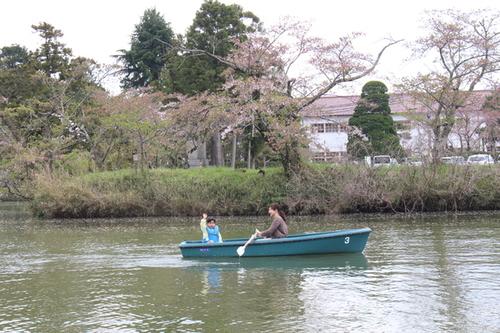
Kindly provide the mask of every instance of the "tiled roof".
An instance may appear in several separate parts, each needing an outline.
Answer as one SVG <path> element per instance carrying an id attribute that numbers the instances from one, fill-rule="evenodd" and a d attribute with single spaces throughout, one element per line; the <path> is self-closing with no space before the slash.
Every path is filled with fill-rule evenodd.
<path id="1" fill-rule="evenodd" d="M 354 109 L 360 97 L 359 96 L 325 96 L 321 98 L 302 111 L 302 116 L 309 117 L 340 116 L 349 116 L 354 113 Z M 424 106 L 415 100 L 412 96 L 404 94 L 390 94 L 389 102 L 392 113 L 427 113 L 428 111 Z M 469 109 L 481 110 L 485 97 L 491 94 L 491 91 L 487 90 L 480 91 L 476 91 L 475 96 L 479 97 L 472 99 L 471 103 L 465 107 Z"/>

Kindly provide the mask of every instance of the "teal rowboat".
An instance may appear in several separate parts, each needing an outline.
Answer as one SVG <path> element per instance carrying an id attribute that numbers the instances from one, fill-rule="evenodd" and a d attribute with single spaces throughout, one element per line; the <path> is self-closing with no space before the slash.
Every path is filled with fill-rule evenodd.
<path id="1" fill-rule="evenodd" d="M 319 254 L 342 253 L 358 253 L 363 251 L 367 242 L 371 229 L 369 228 L 361 228 L 359 229 L 340 230 L 330 232 L 308 233 L 290 235 L 285 238 L 272 239 L 262 238 L 257 239 L 247 247 L 243 256 L 244 257 L 279 256 L 304 255 Z M 237 251 L 238 247 L 243 246 L 248 239 L 229 239 L 221 243 L 216 243 L 210 244 L 199 241 L 184 241 L 179 244 L 180 249 L 183 257 L 238 257 Z"/>

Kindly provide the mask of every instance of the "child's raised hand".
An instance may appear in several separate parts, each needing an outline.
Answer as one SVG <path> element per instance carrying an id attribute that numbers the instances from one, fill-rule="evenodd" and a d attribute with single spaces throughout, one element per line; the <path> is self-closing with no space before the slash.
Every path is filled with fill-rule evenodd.
<path id="1" fill-rule="evenodd" d="M 202 216 L 203 219 L 207 219 L 208 216 L 207 213 L 203 213 Z"/>

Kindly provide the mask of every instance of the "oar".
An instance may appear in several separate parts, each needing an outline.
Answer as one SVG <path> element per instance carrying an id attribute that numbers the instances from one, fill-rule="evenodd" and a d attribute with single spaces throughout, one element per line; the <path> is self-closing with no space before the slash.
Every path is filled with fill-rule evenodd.
<path id="1" fill-rule="evenodd" d="M 249 240 L 242 246 L 238 247 L 237 252 L 237 253 L 240 257 L 243 256 L 247 247 L 256 237 L 258 232 L 259 232 L 257 228 L 255 232 L 252 236 L 251 236 Z"/>

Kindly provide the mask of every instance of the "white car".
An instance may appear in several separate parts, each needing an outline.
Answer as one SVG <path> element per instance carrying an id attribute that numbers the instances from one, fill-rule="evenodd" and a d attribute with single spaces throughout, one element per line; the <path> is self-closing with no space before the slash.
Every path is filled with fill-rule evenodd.
<path id="1" fill-rule="evenodd" d="M 483 165 L 494 164 L 494 160 L 492 156 L 488 154 L 475 154 L 477 155 L 472 155 L 468 157 L 467 162 L 467 164 L 476 165 Z"/>
<path id="2" fill-rule="evenodd" d="M 397 160 L 388 155 L 377 155 L 372 158 L 370 156 L 366 156 L 365 158 L 365 162 L 370 166 L 374 167 L 387 166 L 396 165 L 398 164 Z"/>

